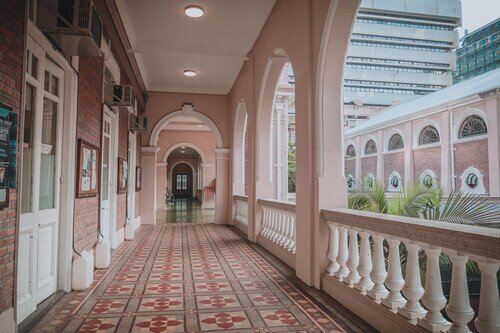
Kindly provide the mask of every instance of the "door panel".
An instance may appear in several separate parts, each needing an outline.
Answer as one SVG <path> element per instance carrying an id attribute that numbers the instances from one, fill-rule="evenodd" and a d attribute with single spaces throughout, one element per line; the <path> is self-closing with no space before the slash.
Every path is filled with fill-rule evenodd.
<path id="1" fill-rule="evenodd" d="M 101 226 L 100 228 L 103 239 L 110 240 L 110 233 L 115 231 L 110 230 L 110 197 L 111 191 L 110 162 L 112 159 L 111 139 L 113 126 L 112 125 L 112 119 L 106 110 L 103 117 L 102 149 L 101 166 Z"/>

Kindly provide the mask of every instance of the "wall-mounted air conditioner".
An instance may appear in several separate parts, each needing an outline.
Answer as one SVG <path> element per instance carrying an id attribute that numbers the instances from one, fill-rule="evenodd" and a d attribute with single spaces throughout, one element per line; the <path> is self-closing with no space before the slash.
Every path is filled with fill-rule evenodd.
<path id="1" fill-rule="evenodd" d="M 114 85 L 112 94 L 105 97 L 106 98 L 105 103 L 109 106 L 121 107 L 125 107 L 129 113 L 136 114 L 136 96 L 132 86 L 128 85 Z"/>
<path id="2" fill-rule="evenodd" d="M 145 116 L 141 116 L 131 115 L 129 117 L 129 130 L 135 132 L 145 132 L 149 131 L 150 122 L 150 118 Z"/>
<path id="3" fill-rule="evenodd" d="M 52 39 L 55 44 L 67 55 L 82 56 L 101 56 L 101 47 L 102 31 L 103 27 L 101 19 L 92 0 L 47 0 L 39 3 L 37 15 L 37 26 Z"/>

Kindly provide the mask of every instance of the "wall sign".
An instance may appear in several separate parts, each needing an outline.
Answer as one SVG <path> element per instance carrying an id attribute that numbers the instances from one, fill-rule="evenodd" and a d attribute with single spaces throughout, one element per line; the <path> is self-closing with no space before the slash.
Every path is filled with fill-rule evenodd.
<path id="1" fill-rule="evenodd" d="M 139 192 L 141 190 L 142 180 L 142 171 L 141 167 L 137 166 L 136 167 L 136 192 Z"/>
<path id="2" fill-rule="evenodd" d="M 78 174 L 77 198 L 93 197 L 97 196 L 99 189 L 99 149 L 95 146 L 79 138 L 78 145 Z"/>
<path id="3" fill-rule="evenodd" d="M 17 113 L 13 112 L 11 108 L 4 105 L 0 104 L 0 210 L 9 206 L 9 189 L 13 189 L 16 188 L 16 165 L 17 133 L 18 117 Z"/>
<path id="4" fill-rule="evenodd" d="M 128 185 L 128 164 L 126 160 L 119 158 L 118 161 L 118 193 L 123 193 L 127 191 Z"/>

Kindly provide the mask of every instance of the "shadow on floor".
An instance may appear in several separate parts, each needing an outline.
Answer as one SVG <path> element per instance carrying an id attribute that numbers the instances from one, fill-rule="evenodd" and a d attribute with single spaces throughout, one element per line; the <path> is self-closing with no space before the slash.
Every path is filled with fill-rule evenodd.
<path id="1" fill-rule="evenodd" d="M 158 222 L 175 223 L 213 223 L 215 218 L 215 209 L 202 209 L 200 202 L 194 199 L 186 198 L 176 198 L 173 203 L 167 205 L 167 209 L 157 213 Z"/>

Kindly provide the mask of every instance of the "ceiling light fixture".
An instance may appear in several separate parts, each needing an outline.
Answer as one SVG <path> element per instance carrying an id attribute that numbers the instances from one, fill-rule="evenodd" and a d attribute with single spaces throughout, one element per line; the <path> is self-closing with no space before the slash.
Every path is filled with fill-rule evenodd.
<path id="1" fill-rule="evenodd" d="M 197 72 L 194 70 L 184 70 L 184 72 L 183 72 L 185 76 L 189 77 L 193 77 L 197 75 Z"/>
<path id="2" fill-rule="evenodd" d="M 183 151 L 182 149 L 181 153 L 185 153 L 184 149 Z"/>
<path id="3" fill-rule="evenodd" d="M 190 17 L 197 18 L 203 16 L 204 12 L 204 11 L 201 7 L 192 5 L 185 8 L 185 14 Z"/>
<path id="4" fill-rule="evenodd" d="M 185 149 L 187 147 L 183 146 L 182 145 L 181 149 Z"/>
<path id="5" fill-rule="evenodd" d="M 205 127 L 202 125 L 196 125 L 201 128 L 201 127 Z"/>

